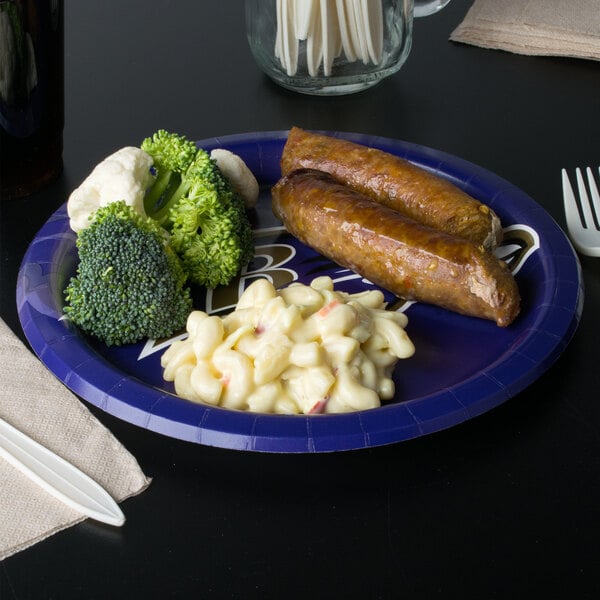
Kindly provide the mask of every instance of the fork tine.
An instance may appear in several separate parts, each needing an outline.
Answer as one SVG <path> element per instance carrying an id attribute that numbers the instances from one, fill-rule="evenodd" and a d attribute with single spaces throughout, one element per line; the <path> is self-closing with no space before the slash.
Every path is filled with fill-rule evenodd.
<path id="1" fill-rule="evenodd" d="M 565 215 L 570 238 L 577 250 L 584 255 L 600 257 L 600 226 L 598 222 L 600 218 L 600 195 L 598 191 L 598 185 L 595 181 L 591 170 L 588 166 L 587 171 L 589 189 L 592 200 L 590 201 L 581 169 L 577 168 L 575 172 L 576 176 L 579 198 L 576 197 L 567 173 L 566 169 L 562 169 L 562 179 Z M 592 216 L 594 211 L 597 217 Z"/>
<path id="2" fill-rule="evenodd" d="M 596 216 L 596 225 L 598 225 L 600 221 L 600 195 L 596 181 L 591 168 L 589 166 L 586 170 L 587 178 L 593 205 Z"/>
<path id="3" fill-rule="evenodd" d="M 589 228 L 594 228 L 595 226 L 590 201 L 584 181 L 582 173 L 580 168 L 576 168 L 576 175 L 581 207 L 583 213 L 584 227 Z"/>
<path id="4" fill-rule="evenodd" d="M 581 218 L 578 210 L 573 188 L 569 179 L 567 171 L 563 167 L 562 172 L 562 179 L 564 202 L 565 214 L 568 227 L 577 230 L 582 228 Z"/>

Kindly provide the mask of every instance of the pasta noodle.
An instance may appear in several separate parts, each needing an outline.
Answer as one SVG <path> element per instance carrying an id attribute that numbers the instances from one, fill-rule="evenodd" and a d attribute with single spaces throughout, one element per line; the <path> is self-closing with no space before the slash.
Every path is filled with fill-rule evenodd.
<path id="1" fill-rule="evenodd" d="M 395 390 L 391 374 L 398 360 L 412 356 L 415 347 L 406 332 L 407 318 L 404 314 L 386 310 L 383 294 L 377 290 L 353 294 L 335 290 L 330 277 L 317 277 L 308 285 L 294 283 L 279 291 L 267 279 L 260 279 L 251 284 L 242 295 L 235 310 L 225 317 L 210 316 L 201 311 L 192 311 L 187 322 L 187 337 L 172 344 L 161 357 L 165 380 L 174 382 L 177 395 L 194 402 L 256 412 L 294 414 L 339 413 L 373 408 L 393 397 Z"/>

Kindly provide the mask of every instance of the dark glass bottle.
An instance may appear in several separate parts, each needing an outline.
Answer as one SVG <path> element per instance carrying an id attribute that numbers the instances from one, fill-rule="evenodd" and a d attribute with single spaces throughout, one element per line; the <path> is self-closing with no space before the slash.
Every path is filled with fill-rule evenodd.
<path id="1" fill-rule="evenodd" d="M 34 192 L 59 175 L 62 170 L 62 140 L 64 120 L 64 31 L 63 0 L 0 0 L 0 194 L 2 198 L 23 196 Z"/>

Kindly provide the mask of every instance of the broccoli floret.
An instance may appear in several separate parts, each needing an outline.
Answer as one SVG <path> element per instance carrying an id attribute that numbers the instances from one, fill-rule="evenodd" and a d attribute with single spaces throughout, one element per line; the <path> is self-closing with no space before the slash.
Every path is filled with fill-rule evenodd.
<path id="1" fill-rule="evenodd" d="M 189 167 L 185 180 L 191 183 L 187 193 L 174 204 L 169 213 L 169 221 L 167 226 L 170 230 L 173 247 L 182 259 L 184 266 L 193 282 L 213 288 L 220 284 L 227 284 L 252 257 L 254 252 L 251 229 L 242 199 L 230 186 L 218 170 L 214 162 L 204 150 L 199 150 L 196 161 Z"/>
<path id="2" fill-rule="evenodd" d="M 211 288 L 229 283 L 233 278 L 252 258 L 254 251 L 251 227 L 243 200 L 223 175 L 209 154 L 179 135 L 160 130 L 142 143 L 141 148 L 153 157 L 157 180 L 147 193 L 145 206 L 147 214 L 156 220 L 171 233 L 172 246 L 181 258 L 185 269 L 193 283 Z M 191 143 L 194 149 L 191 161 Z"/>
<path id="3" fill-rule="evenodd" d="M 183 136 L 163 130 L 159 130 L 152 136 L 142 141 L 141 148 L 153 158 L 153 169 L 156 177 L 152 186 L 147 192 L 144 203 L 146 214 L 162 224 L 166 221 L 171 206 L 187 191 L 189 184 L 182 179 L 189 166 L 193 163 L 198 149 L 196 145 Z"/>
<path id="4" fill-rule="evenodd" d="M 142 216 L 122 200 L 97 209 L 91 224 L 79 233 L 76 242 L 80 260 L 76 275 L 70 281 L 65 290 L 65 314 L 84 331 L 111 346 L 132 343 L 144 339 L 156 339 L 166 337 L 184 328 L 188 316 L 193 308 L 189 289 L 186 285 L 187 276 L 176 253 L 172 249 L 166 233 L 153 219 Z"/>

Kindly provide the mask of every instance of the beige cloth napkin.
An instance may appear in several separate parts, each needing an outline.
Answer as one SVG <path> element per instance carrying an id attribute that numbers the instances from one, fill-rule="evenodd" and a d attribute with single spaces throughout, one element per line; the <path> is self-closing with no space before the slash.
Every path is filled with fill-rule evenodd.
<path id="1" fill-rule="evenodd" d="M 135 459 L 71 392 L 32 354 L 0 318 L 0 417 L 75 465 L 106 488 L 118 502 L 144 491 L 151 481 L 144 474 Z M 84 520 L 84 516 L 63 504 L 27 478 L 5 460 L 0 457 L 0 560 L 28 547 L 67 527 Z"/>
<path id="2" fill-rule="evenodd" d="M 564 56 L 596 60 L 600 60 L 600 0 L 476 0 L 468 12 L 464 20 L 451 34 L 450 40 L 493 49 L 498 49 L 520 54 L 531 55 Z"/>

